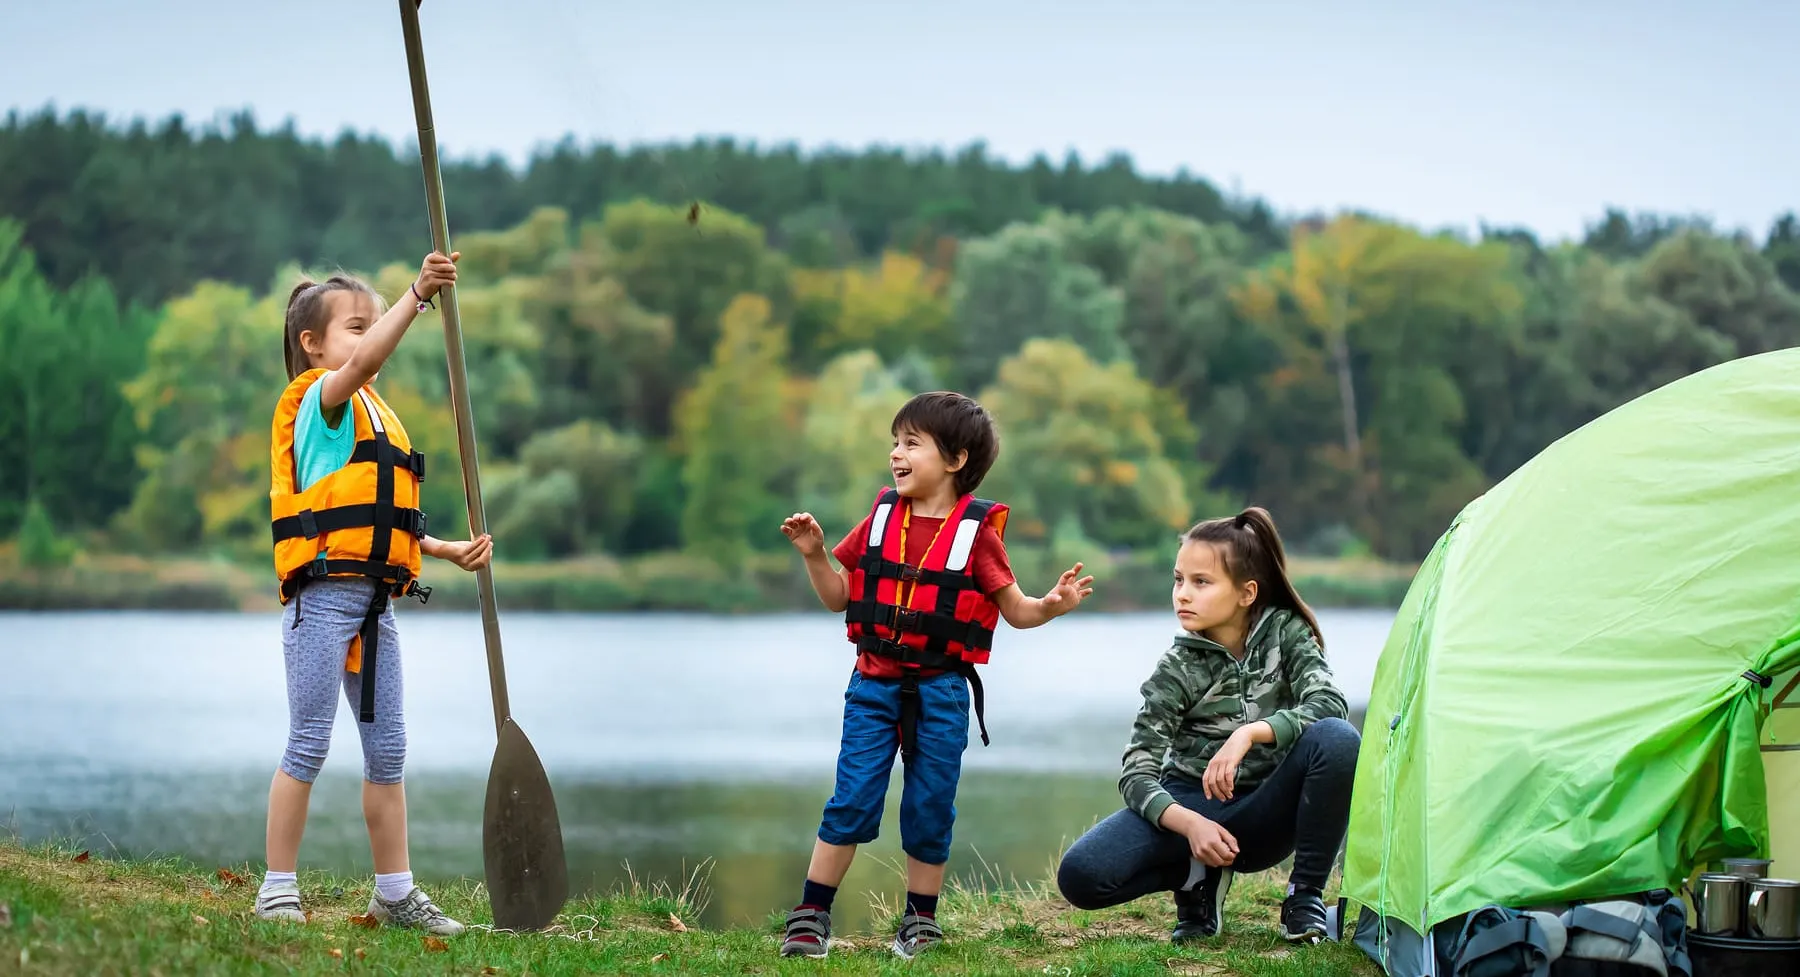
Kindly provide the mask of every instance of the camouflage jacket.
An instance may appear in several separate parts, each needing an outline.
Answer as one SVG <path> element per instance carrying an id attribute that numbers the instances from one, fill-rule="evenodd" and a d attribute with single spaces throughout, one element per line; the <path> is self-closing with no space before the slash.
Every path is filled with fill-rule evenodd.
<path id="1" fill-rule="evenodd" d="M 1274 744 L 1253 744 L 1236 772 L 1236 794 L 1241 797 L 1261 783 L 1283 760 L 1306 726 L 1322 718 L 1347 718 L 1346 700 L 1336 686 L 1321 649 L 1304 619 L 1282 608 L 1264 612 L 1252 627 L 1243 661 L 1235 660 L 1223 646 L 1194 634 L 1181 633 L 1141 689 L 1143 700 L 1125 753 L 1119 787 L 1126 805 L 1155 825 L 1174 800 L 1161 782 L 1170 775 L 1199 784 L 1213 755 L 1236 728 L 1263 719 L 1274 729 Z"/>

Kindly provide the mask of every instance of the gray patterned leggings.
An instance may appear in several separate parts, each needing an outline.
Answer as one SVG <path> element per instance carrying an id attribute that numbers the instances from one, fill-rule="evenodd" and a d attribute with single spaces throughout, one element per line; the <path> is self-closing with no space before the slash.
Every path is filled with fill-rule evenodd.
<path id="1" fill-rule="evenodd" d="M 279 769 L 297 780 L 309 784 L 315 781 L 328 753 L 340 686 L 354 718 L 362 687 L 362 674 L 345 671 L 344 663 L 352 638 L 359 633 L 377 582 L 369 578 L 341 577 L 313 581 L 285 606 L 283 618 L 283 646 L 290 717 L 289 734 Z M 402 708 L 402 668 L 392 606 L 381 615 L 375 681 L 375 722 L 356 724 L 362 743 L 365 779 L 376 784 L 397 784 L 402 778 L 407 743 Z"/>

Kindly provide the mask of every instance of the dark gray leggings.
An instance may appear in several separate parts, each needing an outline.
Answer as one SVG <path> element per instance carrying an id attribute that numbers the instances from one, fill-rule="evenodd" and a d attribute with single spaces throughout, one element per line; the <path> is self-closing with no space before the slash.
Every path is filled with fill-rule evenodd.
<path id="1" fill-rule="evenodd" d="M 335 577 L 311 582 L 284 609 L 282 628 L 290 727 L 280 769 L 301 782 L 312 783 L 320 772 L 330 745 L 340 686 L 355 718 L 362 687 L 362 675 L 344 670 L 351 639 L 359 633 L 377 582 L 369 578 Z M 378 785 L 401 782 L 407 745 L 402 706 L 402 664 L 392 606 L 381 615 L 376 672 L 375 722 L 356 724 L 362 743 L 365 779 Z"/>
<path id="2" fill-rule="evenodd" d="M 1206 799 L 1202 786 L 1173 777 L 1163 783 L 1180 804 L 1223 826 L 1240 845 L 1233 871 L 1257 873 L 1276 866 L 1291 853 L 1295 857 L 1290 882 L 1322 891 L 1345 836 L 1360 737 L 1347 721 L 1329 718 L 1309 725 L 1283 762 L 1254 790 L 1225 802 Z M 1094 826 L 1068 849 L 1058 869 L 1058 886 L 1065 898 L 1079 909 L 1097 909 L 1124 903 L 1152 893 L 1177 890 L 1186 883 L 1192 863 L 1187 838 L 1152 824 L 1130 809 L 1121 809 Z"/>

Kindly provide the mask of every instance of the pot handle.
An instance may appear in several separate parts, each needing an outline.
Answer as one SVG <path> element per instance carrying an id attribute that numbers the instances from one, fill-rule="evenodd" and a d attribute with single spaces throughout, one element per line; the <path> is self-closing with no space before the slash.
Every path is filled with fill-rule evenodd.
<path id="1" fill-rule="evenodd" d="M 1766 890 L 1755 889 L 1750 893 L 1747 903 L 1749 909 L 1747 922 L 1748 928 L 1753 935 L 1760 937 L 1762 933 L 1759 910 L 1763 896 L 1766 894 Z"/>

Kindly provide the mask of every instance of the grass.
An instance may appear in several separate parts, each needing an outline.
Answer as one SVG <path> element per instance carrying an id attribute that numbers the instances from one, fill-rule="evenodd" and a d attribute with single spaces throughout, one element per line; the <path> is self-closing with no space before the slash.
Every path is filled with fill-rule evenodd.
<path id="1" fill-rule="evenodd" d="M 367 906 L 368 882 L 303 872 L 300 887 L 313 919 L 305 927 L 258 921 L 251 912 L 256 874 L 248 865 L 208 871 L 178 860 L 112 861 L 61 848 L 0 843 L 0 972 L 52 975 L 427 974 L 538 975 L 589 974 L 891 973 L 1105 975 L 1205 975 L 1209 977 L 1364 977 L 1378 973 L 1359 950 L 1344 943 L 1292 948 L 1281 943 L 1274 927 L 1282 891 L 1275 873 L 1238 877 L 1228 899 L 1225 933 L 1202 944 L 1175 947 L 1166 940 L 1173 914 L 1166 896 L 1097 912 L 1076 910 L 1043 885 L 951 889 L 940 906 L 948 941 L 908 964 L 886 950 L 894 907 L 886 906 L 877 932 L 840 936 L 827 961 L 781 960 L 777 954 L 781 913 L 775 910 L 761 926 L 709 931 L 681 922 L 695 917 L 705 886 L 697 876 L 679 888 L 636 880 L 607 895 L 573 899 L 548 932 L 520 934 L 491 930 L 484 890 L 474 881 L 436 889 L 432 895 L 449 914 L 474 925 L 462 936 L 441 942 L 410 931 L 364 928 L 351 920 Z"/>

